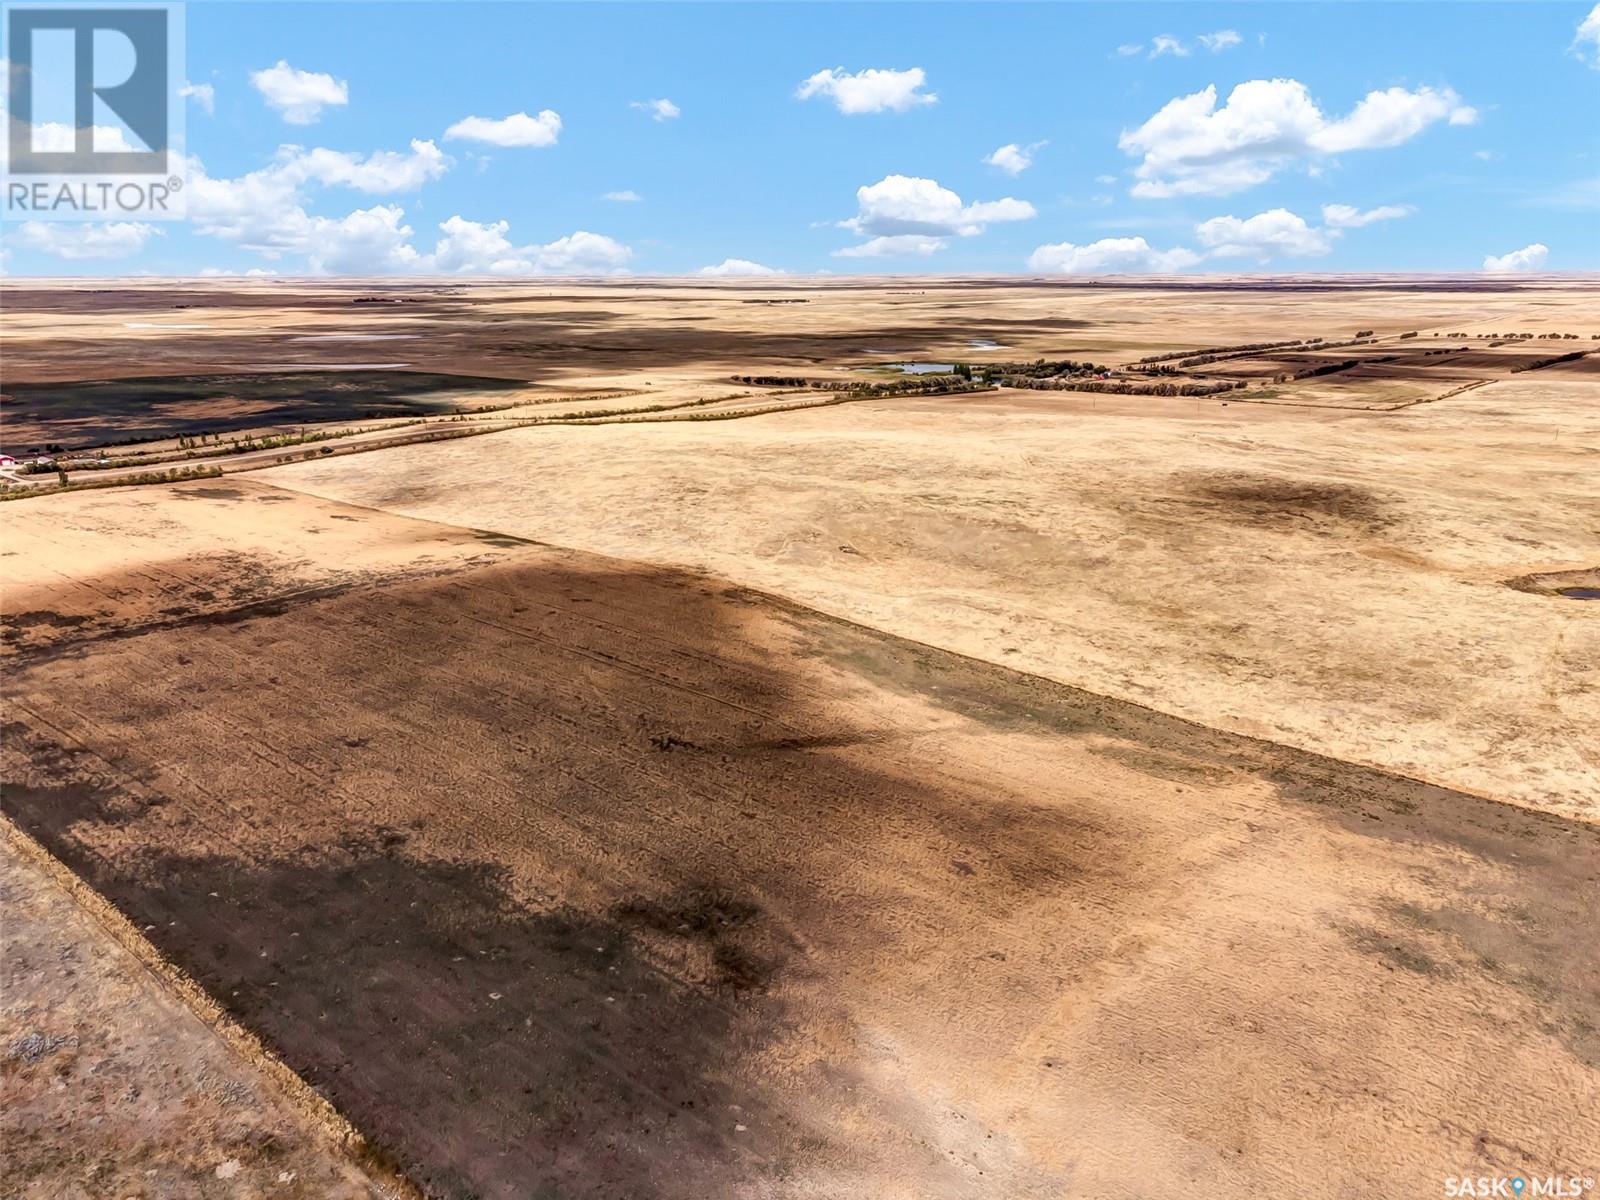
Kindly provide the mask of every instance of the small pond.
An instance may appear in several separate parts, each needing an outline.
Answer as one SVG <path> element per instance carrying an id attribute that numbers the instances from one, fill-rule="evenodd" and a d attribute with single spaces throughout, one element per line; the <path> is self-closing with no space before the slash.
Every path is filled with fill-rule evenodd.
<path id="1" fill-rule="evenodd" d="M 895 369 L 904 374 L 920 375 L 925 374 L 948 374 L 954 370 L 955 364 L 950 362 L 938 362 L 910 361 L 889 363 L 883 365 Z"/>

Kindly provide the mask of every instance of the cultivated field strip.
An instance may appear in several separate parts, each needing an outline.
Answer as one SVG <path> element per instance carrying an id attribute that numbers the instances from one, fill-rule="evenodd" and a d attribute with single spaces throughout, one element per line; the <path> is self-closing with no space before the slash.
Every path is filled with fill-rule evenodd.
<path id="1" fill-rule="evenodd" d="M 962 1196 L 1135 1195 L 1144 1172 L 1202 1172 L 1227 1184 L 1331 1196 L 1378 1180 L 1429 1181 L 1488 1131 L 1549 1163 L 1600 1137 L 1595 998 L 1597 898 L 1593 828 L 1214 731 L 851 625 L 702 576 L 549 548 L 428 532 L 465 556 L 447 572 L 373 575 L 338 589 L 339 555 L 290 567 L 291 594 L 264 584 L 222 607 L 128 628 L 105 616 L 13 648 L 5 764 L 7 814 L 127 913 L 160 950 L 321 1092 L 425 1189 L 440 1196 Z M 83 587 L 142 613 L 173 597 L 165 570 L 81 575 L 29 603 L 54 612 Z M 241 553 L 268 564 L 252 530 L 282 523 L 246 489 L 209 503 L 238 513 Z M 418 536 L 402 519 L 371 513 L 360 542 L 369 561 Z M 1442 1041 L 1474 1046 L 1470 1056 L 1418 1052 Z"/>

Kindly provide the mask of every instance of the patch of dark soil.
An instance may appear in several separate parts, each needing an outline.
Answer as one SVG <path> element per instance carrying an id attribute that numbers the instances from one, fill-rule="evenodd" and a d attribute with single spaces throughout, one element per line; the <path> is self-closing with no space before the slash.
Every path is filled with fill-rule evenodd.
<path id="1" fill-rule="evenodd" d="M 275 428 L 367 417 L 411 416 L 452 410 L 463 395 L 524 388 L 523 380 L 393 369 L 307 370 L 153 376 L 46 383 L 19 382 L 8 385 L 7 394 L 28 407 L 23 440 L 60 444 L 68 449 L 267 428 Z M 218 487 L 218 498 L 237 498 L 231 490 Z"/>
<path id="2" fill-rule="evenodd" d="M 1159 748 L 1128 743 L 1112 743 L 1093 748 L 1096 755 L 1120 763 L 1144 774 L 1177 782 L 1201 785 L 1222 783 L 1237 778 L 1237 772 L 1213 760 L 1197 759 Z"/>
<path id="3" fill-rule="evenodd" d="M 1427 908 L 1414 904 L 1394 904 L 1388 912 L 1397 922 L 1430 935 L 1440 948 L 1433 957 L 1450 957 L 1464 969 L 1480 971 L 1524 994 L 1537 1010 L 1540 1028 L 1563 1042 L 1584 1064 L 1600 1070 L 1600 1028 L 1594 1024 L 1593 998 L 1600 994 L 1600 963 L 1591 956 L 1571 953 L 1570 940 L 1558 933 L 1568 916 L 1559 909 L 1516 906 L 1499 897 L 1485 897 L 1480 909 L 1458 904 Z"/>
<path id="4" fill-rule="evenodd" d="M 0 724 L 0 742 L 4 742 L 6 774 L 0 793 L 0 808 L 43 836 L 59 840 L 79 821 L 118 827 L 138 820 L 166 801 L 116 772 L 91 752 L 65 743 L 17 718 Z"/>
<path id="5" fill-rule="evenodd" d="M 1342 926 L 1340 930 L 1351 944 L 1364 953 L 1376 956 L 1392 969 L 1401 969 L 1424 975 L 1444 973 L 1447 969 L 1414 944 L 1372 927 L 1351 924 Z"/>
<path id="6" fill-rule="evenodd" d="M 673 899 L 652 901 L 637 897 L 617 904 L 611 912 L 621 922 L 672 934 L 710 938 L 747 924 L 761 913 L 757 905 L 730 895 L 706 889 L 694 889 Z"/>
<path id="7" fill-rule="evenodd" d="M 739 749 L 744 752 L 766 753 L 771 752 L 804 751 L 817 749 L 846 748 L 878 740 L 875 736 L 857 731 L 760 739 L 740 745 Z"/>
<path id="8" fill-rule="evenodd" d="M 1047 729 L 1056 732 L 1073 732 L 1088 728 L 1081 714 L 1050 702 L 1047 684 L 1007 672 L 1006 686 L 994 687 L 985 667 L 974 663 L 970 670 L 958 665 L 963 661 L 934 648 L 893 640 L 849 626 L 835 626 L 803 652 L 827 659 L 838 667 L 901 694 L 924 695 L 949 710 L 996 730 Z"/>
<path id="9" fill-rule="evenodd" d="M 1565 596 L 1574 591 L 1600 589 L 1600 566 L 1570 570 L 1528 574 L 1502 581 L 1504 586 L 1520 591 L 1537 595 L 1552 596 Z"/>
<path id="10" fill-rule="evenodd" d="M 541 544 L 532 540 L 494 531 L 473 529 L 472 533 L 475 538 L 492 546 L 509 549 L 524 546 L 536 546 Z"/>
<path id="11" fill-rule="evenodd" d="M 33 610 L 25 612 L 10 614 L 0 619 L 0 623 L 7 627 L 4 637 L 9 640 L 21 635 L 30 629 L 40 627 L 55 629 L 75 629 L 91 619 L 86 615 L 78 614 L 67 615 L 48 610 Z"/>
<path id="12" fill-rule="evenodd" d="M 264 1035 L 301 1077 L 332 1100 L 430 1196 L 460 1200 L 481 1195 L 679 1197 L 692 1176 L 701 1195 L 727 1194 L 758 1170 L 783 1125 L 751 1090 L 730 1084 L 729 1048 L 759 1046 L 775 1016 L 763 1004 L 731 998 L 754 993 L 759 972 L 738 946 L 720 953 L 730 987 L 702 989 L 666 976 L 642 957 L 625 921 L 558 906 L 532 908 L 513 899 L 506 870 L 491 863 L 417 858 L 377 831 L 337 846 L 305 845 L 272 860 L 150 852 L 119 864 L 71 862 L 124 911 L 138 916 L 161 951 L 208 989 L 236 1019 Z"/>
<path id="13" fill-rule="evenodd" d="M 758 905 L 725 892 L 697 887 L 660 901 L 637 897 L 616 904 L 611 911 L 612 918 L 625 927 L 646 930 L 664 937 L 702 944 L 708 950 L 714 985 L 737 992 L 766 990 L 779 966 L 774 956 L 750 944 L 750 938 L 740 935 L 758 935 L 756 924 L 762 912 Z"/>
<path id="14" fill-rule="evenodd" d="M 1396 521 L 1390 506 L 1379 494 L 1357 485 L 1294 479 L 1286 477 L 1217 474 L 1177 477 L 1177 490 L 1229 521 L 1266 528 L 1343 529 L 1368 532 L 1386 528 Z"/>

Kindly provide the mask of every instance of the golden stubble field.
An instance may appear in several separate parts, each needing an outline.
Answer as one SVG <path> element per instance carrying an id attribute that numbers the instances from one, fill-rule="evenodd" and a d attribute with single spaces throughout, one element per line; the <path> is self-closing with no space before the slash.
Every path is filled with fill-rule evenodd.
<path id="1" fill-rule="evenodd" d="M 536 429 L 273 471 L 273 481 L 327 497 L 629 557 L 708 570 L 895 633 L 1224 728 L 1591 820 L 1600 815 L 1600 750 L 1591 728 L 1600 693 L 1600 614 L 1589 604 L 1506 586 L 1529 574 L 1600 566 L 1600 383 L 1533 379 L 1497 382 L 1454 399 L 1392 413 L 1349 413 L 1220 402 L 1022 395 L 875 402 L 743 421 Z"/>
<path id="2" fill-rule="evenodd" d="M 1594 1173 L 1600 1106 L 1600 862 L 1592 708 L 1598 615 L 1554 593 L 1598 566 L 1594 379 L 1582 360 L 1388 413 L 1340 406 L 1016 392 L 864 401 L 758 417 L 525 429 L 182 484 L 41 497 L 4 504 L 5 816 L 118 909 L 160 956 L 360 1130 L 368 1156 L 436 1196 L 1131 1197 L 1226 1189 L 1328 1197 L 1379 1190 L 1435 1195 L 1448 1175 Z M 540 379 L 529 386 L 723 394 L 732 372 L 848 372 L 843 346 L 945 356 L 984 336 L 1045 356 L 1122 355 L 1294 336 L 1598 325 L 1592 288 L 1410 282 L 1137 289 L 895 281 L 870 285 L 485 287 L 361 307 L 362 330 L 406 319 L 431 332 L 406 344 L 419 369 Z M 158 370 L 195 372 L 258 339 L 346 329 L 352 284 L 272 287 L 31 297 L 20 360 L 35 378 L 73 378 L 42 330 L 139 325 Z M 35 1195 L 72 1194 L 95 1164 L 90 1123 L 131 1138 L 138 1130 L 48 1057 L 4 1066 L 33 1100 L 6 1119 L 37 1134 L 24 1164 Z M 183 321 L 228 332 L 177 338 L 149 332 L 154 306 L 179 303 Z M 227 1151 L 270 1195 L 274 1151 L 259 1140 Z M 1405 387 L 1441 397 L 1462 381 L 1425 375 Z"/>

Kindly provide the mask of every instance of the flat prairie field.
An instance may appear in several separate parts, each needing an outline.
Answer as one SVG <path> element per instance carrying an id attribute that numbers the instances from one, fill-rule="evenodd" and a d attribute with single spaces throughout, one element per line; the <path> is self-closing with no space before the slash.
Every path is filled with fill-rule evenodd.
<path id="1" fill-rule="evenodd" d="M 194 450 L 208 407 L 233 422 L 239 395 L 129 391 L 104 420 L 72 408 L 71 450 L 217 465 L 221 478 L 25 495 L 3 504 L 4 818 L 140 935 L 179 1004 L 147 1037 L 194 1042 L 184 1005 L 258 1049 L 277 1139 L 323 1180 L 454 1198 L 1153 1197 L 1226 1189 L 1302 1197 L 1439 1193 L 1449 1176 L 1595 1174 L 1600 1136 L 1600 751 L 1592 732 L 1600 654 L 1600 385 L 1592 369 L 1600 290 L 1589 282 L 1389 278 L 1144 284 L 955 281 L 396 285 L 313 283 L 101 289 L 7 284 L 7 387 L 317 367 L 334 423 L 363 418 L 334 384 L 343 337 L 393 337 L 394 371 L 513 382 L 487 418 L 428 389 L 427 442 L 338 442 L 281 465 L 239 426 Z M 60 1031 L 30 1012 L 47 1052 L 0 1068 L 28 1085 L 0 1117 L 7 1142 L 28 1133 L 26 1196 L 97 1195 L 83 1155 L 99 1092 L 43 1088 Z M 103 928 L 64 920 L 6 939 L 8 979 L 42 989 L 45 940 L 98 955 Z M 998 387 L 948 373 L 901 392 L 888 362 L 1006 364 Z M 269 1196 L 273 1158 L 259 1142 L 228 1152 Z M 317 1104 L 349 1126 L 344 1162 L 331 1160 Z M 1155 375 L 1141 357 L 1216 359 Z M 384 379 L 363 375 L 359 404 L 383 404 Z M 44 407 L 28 435 L 56 441 Z"/>

